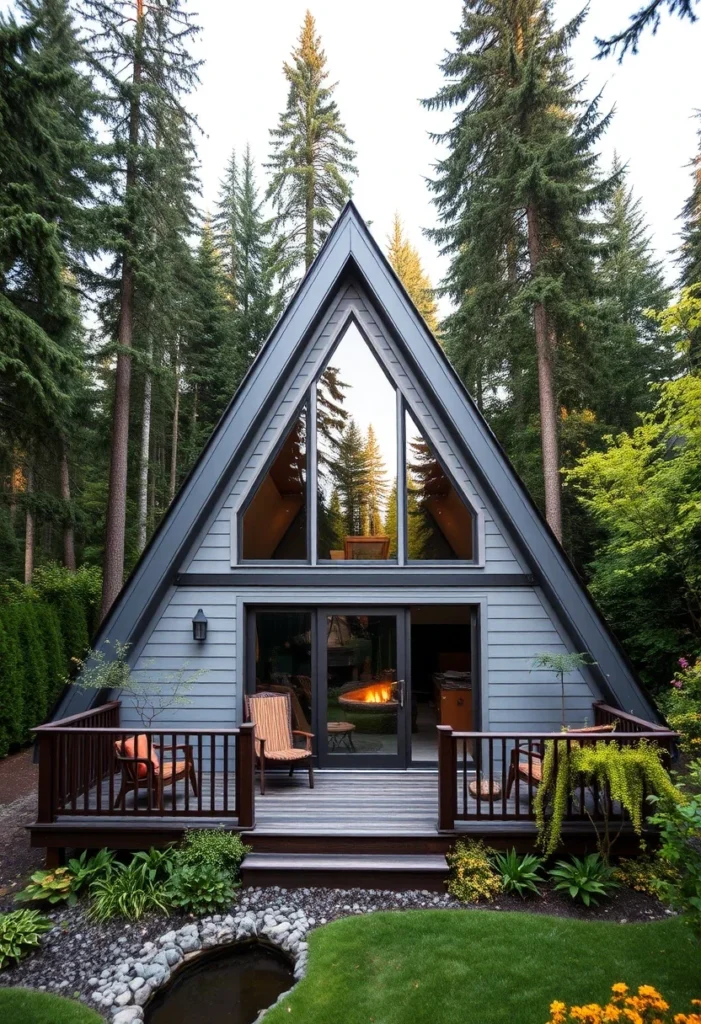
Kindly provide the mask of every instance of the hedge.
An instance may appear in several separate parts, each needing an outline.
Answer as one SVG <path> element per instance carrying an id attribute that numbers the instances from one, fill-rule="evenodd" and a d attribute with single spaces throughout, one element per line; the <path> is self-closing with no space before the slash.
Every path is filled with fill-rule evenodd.
<path id="1" fill-rule="evenodd" d="M 0 603 L 0 757 L 6 756 L 10 750 L 29 741 L 32 729 L 48 717 L 60 696 L 66 681 L 89 647 L 91 627 L 96 614 L 96 598 L 100 595 L 94 570 L 71 574 L 59 567 L 46 567 L 31 587 L 16 587 L 6 593 L 4 603 Z"/>

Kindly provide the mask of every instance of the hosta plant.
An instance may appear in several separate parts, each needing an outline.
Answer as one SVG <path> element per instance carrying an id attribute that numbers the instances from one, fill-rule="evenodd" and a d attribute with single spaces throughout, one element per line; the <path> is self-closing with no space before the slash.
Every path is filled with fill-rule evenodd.
<path id="1" fill-rule="evenodd" d="M 65 901 L 71 905 L 75 903 L 77 898 L 75 893 L 73 872 L 67 867 L 59 867 L 51 870 L 40 870 L 31 875 L 29 884 L 14 897 L 17 902 L 42 901 L 54 904 Z"/>
<path id="2" fill-rule="evenodd" d="M 199 915 L 205 915 L 231 906 L 235 899 L 235 890 L 240 884 L 233 881 L 230 873 L 212 864 L 204 862 L 197 864 L 184 864 L 174 872 L 167 886 L 167 897 L 172 906 Z"/>
<path id="3" fill-rule="evenodd" d="M 569 861 L 559 860 L 554 867 L 550 869 L 549 874 L 555 881 L 554 889 L 565 893 L 574 901 L 582 902 L 585 906 L 598 905 L 599 898 L 607 898 L 618 885 L 614 878 L 612 870 L 599 853 L 593 853 L 583 858 L 572 857 Z"/>
<path id="4" fill-rule="evenodd" d="M 531 854 L 519 855 L 513 847 L 508 853 L 497 853 L 494 858 L 494 864 L 501 877 L 503 891 L 516 893 L 523 898 L 532 893 L 539 895 L 538 883 L 542 883 L 544 879 L 541 873 L 543 864 L 543 859 Z"/>
<path id="5" fill-rule="evenodd" d="M 40 943 L 40 935 L 49 930 L 52 926 L 51 922 L 40 915 L 37 911 L 23 909 L 0 915 L 0 968 L 4 968 L 12 961 L 17 962 L 32 949 L 38 947 Z"/>
<path id="6" fill-rule="evenodd" d="M 73 876 L 72 887 L 73 892 L 77 892 L 100 876 L 110 874 L 116 856 L 115 852 L 102 848 L 93 857 L 88 857 L 87 851 L 83 851 L 78 858 L 73 858 L 68 861 L 68 867 Z"/>
<path id="7" fill-rule="evenodd" d="M 585 1005 L 568 1007 L 563 1001 L 553 1001 L 550 1007 L 550 1014 L 547 1024 L 603 1024 L 603 1022 L 621 1022 L 621 1024 L 647 1024 L 701 1024 L 701 1000 L 692 1000 L 692 1006 L 696 1008 L 690 1013 L 674 1013 L 667 1002 L 652 985 L 640 985 L 636 994 L 630 993 L 627 985 L 620 982 L 612 985 L 612 994 L 607 1004 L 589 1003 Z"/>

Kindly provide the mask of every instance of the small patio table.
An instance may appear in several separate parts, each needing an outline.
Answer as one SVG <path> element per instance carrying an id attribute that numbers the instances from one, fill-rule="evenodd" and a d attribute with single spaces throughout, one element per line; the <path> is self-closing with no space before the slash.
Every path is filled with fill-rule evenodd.
<path id="1" fill-rule="evenodd" d="M 355 751 L 352 735 L 356 727 L 353 723 L 338 721 L 327 723 L 329 751 L 339 751 L 344 747 L 353 752 Z"/>

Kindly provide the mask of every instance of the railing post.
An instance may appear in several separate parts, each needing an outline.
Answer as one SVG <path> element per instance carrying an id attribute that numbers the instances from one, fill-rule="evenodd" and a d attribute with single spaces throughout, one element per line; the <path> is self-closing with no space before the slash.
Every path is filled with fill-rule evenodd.
<path id="1" fill-rule="evenodd" d="M 53 739 L 50 730 L 38 732 L 39 771 L 38 776 L 38 800 L 37 823 L 52 823 L 55 819 L 55 809 L 53 805 Z"/>
<path id="2" fill-rule="evenodd" d="M 255 760 L 254 733 L 255 727 L 253 723 L 242 723 L 239 728 L 236 746 L 236 804 L 239 828 L 251 829 L 255 827 Z"/>
<path id="3" fill-rule="evenodd" d="M 454 827 L 457 795 L 457 757 L 452 728 L 448 726 L 437 726 L 438 738 L 438 831 L 452 831 Z"/>

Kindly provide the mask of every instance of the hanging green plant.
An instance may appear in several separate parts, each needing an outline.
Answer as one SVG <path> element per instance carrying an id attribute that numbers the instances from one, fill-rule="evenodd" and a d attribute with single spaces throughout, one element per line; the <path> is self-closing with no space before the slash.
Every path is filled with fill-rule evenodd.
<path id="1" fill-rule="evenodd" d="M 584 809 L 596 831 L 599 852 L 608 861 L 611 848 L 622 828 L 626 812 L 637 834 L 641 834 L 644 818 L 644 793 L 653 793 L 676 802 L 683 801 L 683 795 L 673 784 L 662 762 L 662 750 L 645 740 L 632 744 L 620 745 L 614 741 L 582 744 L 573 740 L 569 744 L 552 741 L 546 742 L 541 783 L 536 793 L 534 802 L 539 845 L 546 854 L 553 854 L 558 847 L 569 798 L 575 798 L 582 785 L 586 790 L 596 786 L 602 795 L 599 801 L 601 820 L 596 820 L 585 805 Z M 620 808 L 618 831 L 611 835 L 611 807 L 606 795 Z"/>

